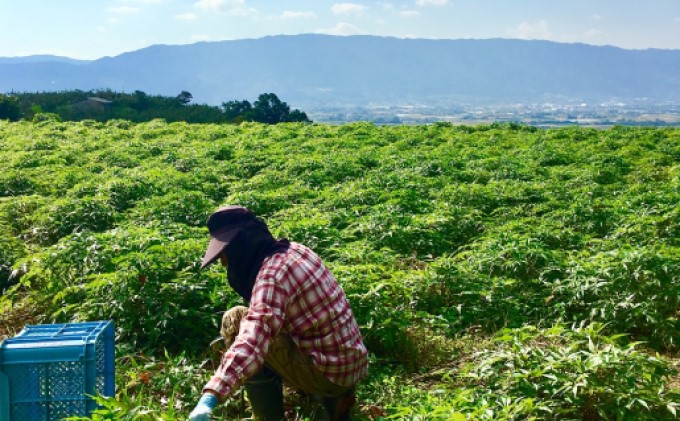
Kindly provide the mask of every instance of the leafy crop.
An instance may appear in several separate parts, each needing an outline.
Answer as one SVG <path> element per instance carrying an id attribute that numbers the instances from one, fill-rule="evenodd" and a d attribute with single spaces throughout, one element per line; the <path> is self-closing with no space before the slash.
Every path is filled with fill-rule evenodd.
<path id="1" fill-rule="evenodd" d="M 343 125 L 289 124 L 194 125 L 156 120 L 139 124 L 124 121 L 64 123 L 48 116 L 32 122 L 0 123 L 0 236 L 0 335 L 16 334 L 24 321 L 59 322 L 113 318 L 116 322 L 119 362 L 118 397 L 102 401 L 101 420 L 132 412 L 151 419 L 185 417 L 213 366 L 214 355 L 207 345 L 216 335 L 220 313 L 240 300 L 227 286 L 222 268 L 197 269 L 207 241 L 206 217 L 221 204 L 241 204 L 264 216 L 275 235 L 307 244 L 325 259 L 348 295 L 373 359 L 372 374 L 359 389 L 362 414 L 370 418 L 456 419 L 673 419 L 678 411 L 677 374 L 672 368 L 680 337 L 680 129 L 621 127 L 602 130 L 575 127 L 545 130 L 514 124 L 377 127 L 367 122 Z M 235 400 L 222 410 L 231 417 L 244 408 Z M 287 402 L 310 417 L 315 405 Z"/>
<path id="2" fill-rule="evenodd" d="M 407 407 L 402 407 L 392 418 L 479 419 L 508 420 L 515 419 L 609 419 L 668 420 L 675 419 L 680 409 L 680 394 L 667 390 L 662 379 L 672 373 L 659 357 L 639 351 L 636 343 L 620 346 L 621 335 L 606 336 L 602 334 L 603 325 L 593 324 L 566 329 L 563 325 L 541 330 L 530 327 L 513 330 L 501 330 L 494 337 L 494 346 L 476 354 L 464 367 L 444 377 L 445 382 L 438 385 L 437 393 L 425 397 L 420 396 Z M 456 386 L 462 383 L 468 387 L 462 389 Z"/>

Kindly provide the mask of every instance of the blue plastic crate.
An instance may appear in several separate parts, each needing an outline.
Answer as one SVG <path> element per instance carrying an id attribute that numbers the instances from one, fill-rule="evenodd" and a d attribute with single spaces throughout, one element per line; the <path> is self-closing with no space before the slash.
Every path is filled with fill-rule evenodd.
<path id="1" fill-rule="evenodd" d="M 115 391 L 114 328 L 112 321 L 43 325 L 26 325 L 18 335 L 3 342 L 0 346 L 0 421 L 30 421 L 59 420 L 66 417 L 90 415 L 97 405 L 88 395 L 114 396 Z"/>

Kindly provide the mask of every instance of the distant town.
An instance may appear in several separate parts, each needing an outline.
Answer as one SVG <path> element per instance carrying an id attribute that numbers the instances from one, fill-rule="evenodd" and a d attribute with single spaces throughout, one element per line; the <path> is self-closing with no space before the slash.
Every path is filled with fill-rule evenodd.
<path id="1" fill-rule="evenodd" d="M 589 104 L 584 102 L 564 104 L 547 103 L 537 104 L 511 104 L 485 105 L 473 104 L 453 106 L 404 105 L 398 106 L 333 107 L 317 108 L 307 113 L 313 121 L 323 123 L 340 123 L 356 121 L 370 121 L 376 124 L 422 124 L 436 122 L 450 122 L 454 124 L 481 124 L 495 122 L 516 122 L 541 127 L 556 127 L 570 125 L 601 127 L 620 125 L 680 126 L 680 103 L 650 104 L 642 100 L 638 103 L 622 103 L 614 102 L 595 104 Z"/>

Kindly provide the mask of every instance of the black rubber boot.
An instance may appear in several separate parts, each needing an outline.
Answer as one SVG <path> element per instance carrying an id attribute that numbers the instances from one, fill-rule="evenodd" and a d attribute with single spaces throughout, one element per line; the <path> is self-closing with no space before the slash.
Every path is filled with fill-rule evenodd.
<path id="1" fill-rule="evenodd" d="M 322 403 L 328 415 L 330 421 L 351 421 L 351 412 L 356 400 L 354 389 L 352 389 L 342 395 L 337 397 L 325 398 L 322 399 Z"/>
<path id="2" fill-rule="evenodd" d="M 283 402 L 283 392 L 281 379 L 270 369 L 265 367 L 253 376 L 244 384 L 248 399 L 250 402 L 254 420 L 259 421 L 278 421 L 285 420 L 285 416 Z"/>

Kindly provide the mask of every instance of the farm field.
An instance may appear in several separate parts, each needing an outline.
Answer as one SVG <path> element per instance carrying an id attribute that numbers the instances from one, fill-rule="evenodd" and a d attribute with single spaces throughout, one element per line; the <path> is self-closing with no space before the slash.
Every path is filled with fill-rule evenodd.
<path id="1" fill-rule="evenodd" d="M 0 338 L 15 335 L 25 324 L 113 319 L 117 329 L 117 397 L 99 401 L 104 406 L 93 419 L 185 419 L 219 360 L 219 345 L 211 347 L 223 311 L 241 300 L 227 285 L 225 271 L 217 265 L 198 271 L 208 238 L 206 217 L 221 204 L 242 204 L 266 219 L 274 235 L 311 246 L 326 262 L 347 293 L 371 355 L 370 374 L 358 390 L 357 418 L 427 420 L 671 420 L 680 418 L 679 342 L 680 338 L 680 128 L 614 127 L 606 130 L 572 127 L 542 130 L 520 124 L 383 126 L 357 122 L 338 126 L 294 123 L 278 124 L 204 125 L 155 121 L 136 124 L 125 121 L 63 123 L 46 118 L 14 123 L 0 122 Z M 322 408 L 307 397 L 290 392 L 286 403 L 298 419 L 316 419 Z M 240 391 L 215 413 L 222 419 L 247 418 L 248 407 Z"/>

